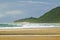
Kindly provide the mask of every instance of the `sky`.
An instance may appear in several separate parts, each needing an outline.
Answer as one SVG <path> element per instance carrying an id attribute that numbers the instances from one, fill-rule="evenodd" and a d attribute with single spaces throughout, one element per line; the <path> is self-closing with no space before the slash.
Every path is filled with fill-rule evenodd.
<path id="1" fill-rule="evenodd" d="M 36 17 L 37 18 L 41 16 L 45 13 L 54 8 L 60 6 L 60 0 L 0 0 L 0 23 L 8 22 L 12 22 L 19 19 L 27 18 L 32 17 Z"/>

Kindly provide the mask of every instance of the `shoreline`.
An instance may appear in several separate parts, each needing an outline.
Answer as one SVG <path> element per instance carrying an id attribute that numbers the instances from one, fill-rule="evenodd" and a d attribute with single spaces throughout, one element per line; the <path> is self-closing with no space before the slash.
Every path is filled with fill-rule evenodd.
<path id="1" fill-rule="evenodd" d="M 7 29 L 13 29 L 11 30 L 16 29 L 44 29 L 49 28 L 47 29 L 52 28 L 60 28 L 60 27 L 52 27 L 48 26 L 50 27 L 0 27 L 0 30 L 4 29 L 2 30 Z"/>

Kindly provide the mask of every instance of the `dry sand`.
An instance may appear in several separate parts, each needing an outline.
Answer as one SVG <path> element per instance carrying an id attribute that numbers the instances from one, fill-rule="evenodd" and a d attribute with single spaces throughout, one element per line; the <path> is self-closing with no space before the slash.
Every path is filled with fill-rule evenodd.
<path id="1" fill-rule="evenodd" d="M 0 40 L 60 40 L 60 36 L 28 36 L 16 35 L 17 36 L 12 35 L 8 36 L 10 35 L 1 35 L 0 38 Z"/>
<path id="2" fill-rule="evenodd" d="M 10 30 L 6 29 L 1 29 L 0 32 L 0 40 L 60 40 L 60 28 L 41 28 L 39 29 L 8 29 Z M 34 36 L 34 35 L 38 35 L 39 36 Z M 22 37 L 22 35 L 23 35 L 23 36 Z M 29 35 L 31 36 L 28 36 Z M 45 35 L 47 36 L 44 36 Z M 49 37 L 49 35 L 50 35 L 50 36 Z M 56 35 L 57 35 L 57 36 L 56 37 Z"/>
<path id="3" fill-rule="evenodd" d="M 38 29 L 1 29 L 0 31 L 0 35 L 5 34 L 10 35 L 8 34 L 13 35 L 58 35 L 56 34 L 60 35 L 60 28 L 42 28 Z"/>

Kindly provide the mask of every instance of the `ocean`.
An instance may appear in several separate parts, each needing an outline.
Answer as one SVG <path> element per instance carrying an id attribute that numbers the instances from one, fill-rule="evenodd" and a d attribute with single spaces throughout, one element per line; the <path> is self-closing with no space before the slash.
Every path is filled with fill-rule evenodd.
<path id="1" fill-rule="evenodd" d="M 56 27 L 60 27 L 60 23 L 26 23 L 28 24 L 24 23 L 26 24 L 18 23 L 0 23 L 0 29 L 11 29 L 24 28 L 49 28 Z"/>

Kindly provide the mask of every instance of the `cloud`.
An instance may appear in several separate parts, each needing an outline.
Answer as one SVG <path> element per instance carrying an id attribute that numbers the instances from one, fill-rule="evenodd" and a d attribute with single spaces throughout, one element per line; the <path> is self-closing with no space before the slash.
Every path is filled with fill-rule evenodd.
<path id="1" fill-rule="evenodd" d="M 9 16 L 10 17 L 16 17 L 16 16 L 24 14 L 24 11 L 18 10 L 12 10 L 10 11 L 5 11 L 4 13 L 0 13 L 0 18 L 4 18 Z"/>
<path id="2" fill-rule="evenodd" d="M 4 17 L 5 15 L 4 14 L 0 14 L 0 18 Z"/>
<path id="3" fill-rule="evenodd" d="M 6 14 L 15 15 L 22 14 L 24 12 L 20 10 L 10 10 L 12 11 L 7 11 Z"/>
<path id="4" fill-rule="evenodd" d="M 0 9 L 2 9 L 7 8 L 7 4 L 2 3 L 1 5 L 0 3 Z"/>
<path id="5" fill-rule="evenodd" d="M 12 7 L 14 7 L 25 6 L 28 4 L 28 5 L 32 4 L 31 5 L 35 4 L 36 5 L 47 5 L 52 4 L 48 2 L 36 1 L 18 1 L 16 2 L 9 2 L 1 3 L 0 5 L 0 9 L 8 9 Z"/>
<path id="6" fill-rule="evenodd" d="M 51 4 L 47 2 L 35 1 L 19 1 L 17 2 L 23 3 L 27 3 L 38 4 Z"/>

